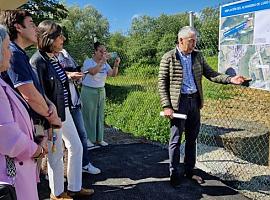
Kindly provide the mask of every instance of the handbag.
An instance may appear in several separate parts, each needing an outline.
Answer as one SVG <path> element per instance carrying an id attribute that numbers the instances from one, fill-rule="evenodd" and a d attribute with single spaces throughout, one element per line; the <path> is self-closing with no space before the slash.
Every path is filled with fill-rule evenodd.
<path id="1" fill-rule="evenodd" d="M 16 174 L 16 167 L 14 162 L 14 158 L 11 158 L 7 155 L 5 155 L 6 163 L 6 172 L 9 177 L 13 178 L 14 181 Z M 14 114 L 14 110 L 13 112 L 12 106 L 11 106 L 10 106 L 13 116 Z M 9 96 L 7 96 L 9 101 L 10 101 Z M 15 92 L 14 92 L 15 94 L 17 93 Z M 11 103 L 9 104 L 11 105 Z"/>
<path id="2" fill-rule="evenodd" d="M 17 200 L 16 192 L 14 187 L 11 185 L 4 184 L 0 184 L 0 200 Z"/>
<path id="3" fill-rule="evenodd" d="M 14 178 L 15 178 L 16 174 L 16 167 L 14 162 L 14 158 L 10 158 L 9 156 L 5 155 L 6 163 L 6 172 L 9 177 Z"/>
<path id="4" fill-rule="evenodd" d="M 13 185 L 5 184 L 0 184 L 0 200 L 17 200 L 15 188 L 14 189 Z M 14 160 L 14 158 L 12 158 L 7 155 L 5 155 L 6 165 L 6 172 L 7 176 L 11 178 L 13 182 L 12 184 L 14 184 L 16 173 L 16 168 Z M 11 108 L 12 112 L 13 114 L 13 110 Z"/>
<path id="5" fill-rule="evenodd" d="M 15 188 L 11 185 L 5 184 L 0 184 L 0 200 L 17 200 Z M 16 172 L 16 168 L 14 160 L 14 158 L 10 158 L 9 156 L 5 155 L 6 163 L 6 170 L 7 176 L 9 176 L 13 181 L 15 180 Z"/>

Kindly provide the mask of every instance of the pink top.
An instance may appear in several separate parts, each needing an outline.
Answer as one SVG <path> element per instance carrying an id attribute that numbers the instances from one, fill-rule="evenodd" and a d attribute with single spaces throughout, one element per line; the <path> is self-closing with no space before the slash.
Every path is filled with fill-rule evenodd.
<path id="1" fill-rule="evenodd" d="M 12 184 L 12 180 L 6 175 L 6 166 L 5 155 L 15 158 L 17 162 L 30 160 L 32 163 L 32 157 L 37 149 L 37 144 L 34 143 L 33 138 L 33 125 L 28 113 L 26 109 L 14 92 L 0 77 L 0 184 Z M 33 176 L 28 178 L 34 178 Z"/>

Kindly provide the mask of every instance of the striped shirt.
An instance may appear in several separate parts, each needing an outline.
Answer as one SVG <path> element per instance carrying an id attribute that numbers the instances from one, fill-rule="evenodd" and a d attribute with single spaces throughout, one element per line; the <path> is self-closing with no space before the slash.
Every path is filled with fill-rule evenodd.
<path id="1" fill-rule="evenodd" d="M 50 57 L 50 61 L 57 73 L 57 74 L 59 77 L 61 81 L 63 88 L 64 99 L 65 107 L 68 107 L 69 106 L 68 93 L 67 89 L 65 85 L 65 84 L 68 80 L 67 76 L 64 70 L 59 63 L 57 58 L 56 57 L 52 57 L 51 59 Z"/>

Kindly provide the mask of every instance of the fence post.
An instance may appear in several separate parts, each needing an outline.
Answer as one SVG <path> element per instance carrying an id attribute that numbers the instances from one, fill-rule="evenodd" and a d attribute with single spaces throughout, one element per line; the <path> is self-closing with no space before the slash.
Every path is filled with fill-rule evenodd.
<path id="1" fill-rule="evenodd" d="M 195 12 L 191 11 L 189 13 L 189 26 L 194 28 L 194 13 Z M 197 160 L 198 144 L 197 146 L 198 142 L 198 139 L 196 139 L 196 144 L 195 142 L 196 148 L 196 153 L 195 151 L 196 156 L 196 160 Z"/>
<path id="2" fill-rule="evenodd" d="M 189 25 L 190 27 L 194 27 L 194 13 L 195 12 L 191 11 L 189 13 Z"/>

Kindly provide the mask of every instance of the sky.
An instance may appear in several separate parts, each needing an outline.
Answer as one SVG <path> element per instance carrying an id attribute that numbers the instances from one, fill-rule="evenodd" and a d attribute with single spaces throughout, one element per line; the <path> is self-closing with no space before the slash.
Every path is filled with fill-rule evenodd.
<path id="1" fill-rule="evenodd" d="M 116 32 L 126 33 L 130 27 L 133 18 L 138 16 L 145 15 L 153 17 L 157 17 L 163 14 L 171 15 L 187 11 L 199 12 L 201 10 L 206 7 L 215 7 L 223 3 L 229 1 L 223 0 L 66 0 L 66 4 L 69 6 L 75 5 L 79 6 L 83 8 L 87 5 L 91 5 L 101 13 L 104 17 L 108 19 L 110 26 L 110 32 Z"/>

